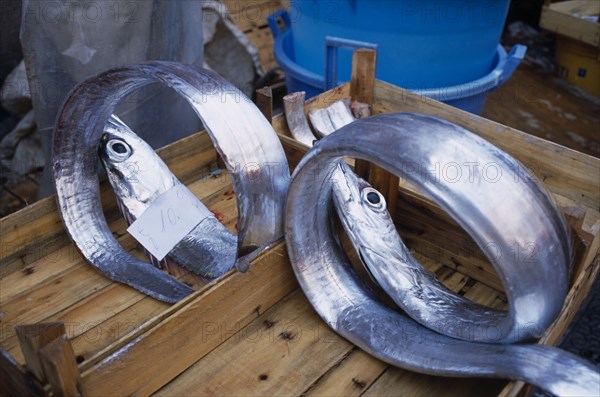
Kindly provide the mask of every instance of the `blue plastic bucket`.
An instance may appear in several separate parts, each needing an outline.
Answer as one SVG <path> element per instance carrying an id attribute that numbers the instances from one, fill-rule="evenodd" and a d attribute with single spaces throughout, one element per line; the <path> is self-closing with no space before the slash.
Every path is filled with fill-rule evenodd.
<path id="1" fill-rule="evenodd" d="M 521 45 L 516 45 L 507 56 L 506 52 L 502 46 L 496 44 L 490 67 L 482 76 L 463 83 L 435 88 L 416 89 L 403 84 L 402 80 L 411 80 L 412 76 L 405 76 L 403 71 L 398 70 L 394 78 L 389 82 L 417 93 L 443 102 L 474 114 L 481 114 L 487 95 L 501 85 L 510 77 L 525 55 L 526 47 Z M 291 24 L 287 11 L 279 11 L 268 17 L 268 21 L 275 40 L 274 45 L 274 52 L 275 58 L 285 73 L 286 83 L 289 92 L 305 91 L 307 99 L 323 92 L 327 86 L 323 75 L 309 70 L 299 65 L 295 60 L 295 51 L 292 39 L 292 33 L 289 28 Z M 327 70 L 338 66 L 329 64 Z M 378 48 L 378 64 L 382 64 L 379 60 L 380 48 Z M 344 76 L 341 72 L 341 81 L 345 81 Z M 361 47 L 360 42 L 357 42 L 356 47 Z M 330 41 L 340 40 L 330 38 Z M 327 53 L 324 48 L 321 53 Z M 336 86 L 339 81 L 333 81 Z"/>
<path id="2" fill-rule="evenodd" d="M 378 44 L 378 60 L 376 74 L 379 79 L 410 89 L 422 89 L 451 86 L 472 81 L 486 75 L 494 68 L 496 60 L 496 49 L 509 8 L 509 0 L 333 0 L 324 1 L 310 0 L 290 0 L 289 12 L 292 31 L 291 40 L 296 64 L 312 72 L 322 74 L 325 68 L 324 47 L 327 36 Z M 340 65 L 345 66 L 338 72 L 342 81 L 350 80 L 351 53 L 340 53 Z"/>

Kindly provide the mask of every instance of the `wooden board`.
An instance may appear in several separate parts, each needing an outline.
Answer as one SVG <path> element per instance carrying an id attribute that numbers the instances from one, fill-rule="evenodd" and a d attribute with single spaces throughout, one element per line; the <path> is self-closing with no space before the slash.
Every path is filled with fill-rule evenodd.
<path id="1" fill-rule="evenodd" d="M 600 2 L 592 0 L 574 0 L 572 1 L 563 1 L 545 5 L 542 9 L 540 20 L 540 26 L 545 29 L 583 42 L 600 48 L 600 23 L 586 20 L 581 16 L 598 16 L 600 13 Z"/>
<path id="2" fill-rule="evenodd" d="M 260 62 L 265 71 L 278 66 L 274 58 L 273 48 L 274 40 L 267 23 L 266 18 L 276 11 L 284 8 L 284 2 L 275 0 L 245 1 L 241 0 L 223 0 L 222 2 L 226 5 L 230 18 L 250 40 L 258 48 Z"/>

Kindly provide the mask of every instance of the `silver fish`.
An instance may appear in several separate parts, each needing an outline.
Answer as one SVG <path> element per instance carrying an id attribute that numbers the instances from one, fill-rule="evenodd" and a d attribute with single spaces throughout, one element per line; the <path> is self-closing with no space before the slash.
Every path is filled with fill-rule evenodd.
<path id="1" fill-rule="evenodd" d="M 232 178 L 238 210 L 238 256 L 247 255 L 283 236 L 283 217 L 284 203 L 290 179 L 288 163 L 279 139 L 270 124 L 252 102 L 237 89 L 217 74 L 203 69 L 171 62 L 153 61 L 145 63 L 116 68 L 102 73 L 87 80 L 75 87 L 68 96 L 57 119 L 53 140 L 52 160 L 58 207 L 68 235 L 89 263 L 109 278 L 129 285 L 159 300 L 175 302 L 190 294 L 193 290 L 164 273 L 127 253 L 113 236 L 106 222 L 99 200 L 97 149 L 106 123 L 121 99 L 139 87 L 158 82 L 167 85 L 187 99 L 205 125 L 206 129 Z"/>
<path id="2" fill-rule="evenodd" d="M 597 396 L 600 376 L 595 367 L 574 355 L 552 347 L 537 345 L 511 345 L 470 342 L 446 336 L 425 327 L 380 301 L 355 272 L 336 238 L 337 233 L 331 222 L 334 211 L 332 202 L 335 173 L 343 156 L 359 158 L 375 163 L 393 173 L 407 177 L 406 164 L 424 164 L 431 167 L 432 162 L 475 158 L 481 160 L 492 159 L 503 169 L 514 167 L 524 171 L 519 163 L 490 143 L 455 125 L 431 116 L 412 114 L 378 115 L 354 122 L 324 138 L 306 154 L 294 172 L 286 204 L 286 241 L 291 264 L 301 287 L 309 300 L 322 319 L 338 333 L 367 352 L 393 365 L 427 374 L 460 377 L 492 377 L 522 380 L 560 396 Z M 495 186 L 478 185 L 453 187 L 429 175 L 422 178 L 410 177 L 409 181 L 424 191 L 453 216 L 459 217 L 459 222 L 478 243 L 493 235 L 500 247 L 510 246 L 511 238 L 522 238 L 539 243 L 537 271 L 509 267 L 504 271 L 510 278 L 507 290 L 509 302 L 518 292 L 528 291 L 533 299 L 527 299 L 530 311 L 552 321 L 566 296 L 570 251 L 566 226 L 544 189 L 525 171 L 520 180 L 513 183 L 513 174 L 498 181 Z M 513 208 L 510 217 L 504 205 Z M 490 206 L 500 207 L 496 211 L 489 211 Z M 547 320 L 537 323 L 548 325 Z M 499 339 L 507 336 L 498 333 Z"/>
<path id="3" fill-rule="evenodd" d="M 336 130 L 356 120 L 350 108 L 350 99 L 346 98 L 335 102 L 331 105 L 325 108 L 317 109 L 313 109 L 309 111 L 309 118 L 313 127 L 321 137 L 326 136 L 332 133 Z"/>
<path id="4" fill-rule="evenodd" d="M 385 198 L 367 182 L 355 174 L 345 162 L 339 162 L 338 169 L 332 178 L 335 182 L 333 186 L 333 199 L 335 208 L 349 239 L 373 281 L 383 289 L 408 315 L 421 324 L 446 335 L 471 341 L 496 342 L 485 332 L 501 323 L 506 316 L 507 312 L 492 309 L 463 297 L 446 288 L 437 278 L 417 261 L 403 242 L 397 231 L 386 206 Z"/>
<path id="5" fill-rule="evenodd" d="M 160 196 L 174 187 L 181 184 L 154 150 L 117 117 L 113 115 L 109 120 L 102 135 L 99 152 L 101 161 L 107 173 L 109 182 L 114 190 L 120 210 L 130 225 Z M 199 222 L 193 230 L 168 253 L 169 257 L 190 271 L 204 278 L 211 279 L 219 277 L 234 267 L 237 255 L 237 236 L 229 231 L 212 215 Z M 160 263 L 149 254 L 151 260 L 155 265 Z M 199 201 L 197 205 L 204 206 Z"/>
<path id="6" fill-rule="evenodd" d="M 283 99 L 287 123 L 293 137 L 300 142 L 312 148 L 314 142 L 317 139 L 312 132 L 308 123 L 304 112 L 305 92 L 301 91 L 300 92 L 296 92 L 286 95 Z"/>
<path id="7" fill-rule="evenodd" d="M 309 111 L 308 116 L 313 128 L 319 137 L 321 138 L 335 131 L 336 129 L 333 125 L 329 116 L 326 108 L 317 108 Z M 288 123 L 289 126 L 289 120 Z"/>

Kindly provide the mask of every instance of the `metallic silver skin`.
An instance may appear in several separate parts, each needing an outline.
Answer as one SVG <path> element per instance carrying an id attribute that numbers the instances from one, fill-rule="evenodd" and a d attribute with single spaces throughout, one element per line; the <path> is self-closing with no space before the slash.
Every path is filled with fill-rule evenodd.
<path id="1" fill-rule="evenodd" d="M 441 333 L 466 340 L 496 343 L 507 343 L 538 338 L 554 320 L 562 307 L 567 292 L 571 257 L 570 235 L 564 219 L 545 190 L 515 159 L 483 139 L 458 126 L 433 117 L 413 114 L 399 114 L 391 116 L 380 116 L 363 121 L 355 128 L 344 127 L 344 131 L 369 130 L 366 144 L 357 139 L 352 148 L 360 159 L 367 147 L 373 148 L 367 159 L 406 179 L 449 213 L 469 234 L 488 257 L 503 282 L 509 303 L 509 312 L 494 311 L 451 293 L 425 271 L 415 271 L 421 266 L 393 239 L 395 234 L 388 233 L 385 239 L 373 232 L 384 227 L 361 208 L 351 208 L 350 198 L 344 197 L 349 216 L 354 217 L 353 234 L 366 262 L 373 261 L 369 269 L 390 295 L 416 320 Z M 394 256 L 390 253 L 397 248 L 403 249 Z M 448 172 L 448 165 L 452 166 L 453 173 Z M 406 267 L 402 273 L 397 270 Z"/>
<path id="2" fill-rule="evenodd" d="M 302 92 L 297 92 L 286 95 L 283 99 L 287 123 L 293 137 L 300 142 L 310 147 L 312 147 L 315 140 L 317 139 L 312 132 L 308 123 L 304 112 L 305 92 L 301 91 Z"/>
<path id="3" fill-rule="evenodd" d="M 335 102 L 327 108 L 327 112 L 330 118 L 331 122 L 333 126 L 336 130 L 341 128 L 346 125 L 355 121 L 355 117 L 354 117 L 350 108 L 350 99 L 346 98 Z"/>
<path id="4" fill-rule="evenodd" d="M 102 136 L 99 152 L 101 162 L 107 172 L 108 179 L 114 191 L 121 211 L 129 224 L 133 223 L 161 195 L 177 185 L 182 185 L 154 150 L 117 117 L 112 114 Z M 195 228 L 169 252 L 169 256 L 178 264 L 203 278 L 212 279 L 219 277 L 234 267 L 237 255 L 237 236 L 229 231 L 213 215 L 201 220 Z M 158 260 L 149 254 L 151 262 L 159 264 Z"/>
<path id="5" fill-rule="evenodd" d="M 350 108 L 350 99 L 346 98 L 335 102 L 327 108 L 315 109 L 310 110 L 308 115 L 312 125 L 315 130 L 320 137 L 326 136 L 338 129 L 356 120 Z"/>
<path id="6" fill-rule="evenodd" d="M 495 342 L 487 332 L 506 318 L 506 312 L 492 309 L 474 302 L 451 291 L 438 281 L 435 276 L 421 265 L 402 241 L 386 208 L 385 198 L 367 182 L 360 178 L 344 162 L 339 162 L 338 169 L 332 177 L 334 207 L 351 242 L 372 279 L 414 320 L 429 328 L 446 335 L 472 341 Z"/>
<path id="7" fill-rule="evenodd" d="M 427 174 L 420 180 L 404 171 L 406 166 L 460 158 L 475 159 L 492 155 L 503 166 L 521 167 L 516 161 L 484 140 L 455 125 L 430 116 L 411 114 L 393 114 L 361 119 L 322 139 L 302 160 L 293 175 L 286 204 L 286 240 L 291 263 L 300 284 L 310 302 L 325 322 L 341 335 L 364 350 L 393 365 L 427 374 L 462 377 L 472 376 L 493 377 L 523 380 L 558 395 L 597 395 L 600 376 L 593 366 L 571 354 L 552 347 L 536 345 L 504 345 L 465 341 L 445 336 L 425 327 L 381 302 L 353 269 L 336 239 L 331 220 L 334 211 L 332 202 L 335 173 L 343 156 L 351 156 L 373 162 L 391 172 L 404 176 L 422 189 L 457 220 L 477 242 L 496 241 L 502 248 L 510 246 L 512 239 L 525 238 L 532 232 L 539 239 L 538 230 L 543 229 L 536 270 L 515 268 L 505 262 L 502 276 L 509 281 L 507 291 L 511 307 L 521 305 L 512 299 L 526 291 L 524 298 L 532 310 L 522 313 L 540 319 L 537 324 L 540 328 L 554 317 L 565 296 L 570 248 L 567 242 L 552 243 L 553 239 L 566 232 L 566 227 L 545 193 L 528 174 L 522 176 L 521 188 L 511 175 L 508 181 L 501 180 L 493 187 L 481 183 L 475 187 L 479 192 L 476 198 L 467 197 L 474 187 L 459 185 L 451 188 Z M 529 190 L 526 196 L 520 197 L 507 187 Z M 497 339 L 510 339 L 510 334 L 494 329 Z M 525 221 L 520 214 L 531 214 Z M 530 264 L 512 264 L 526 268 Z M 511 278 L 520 273 L 521 279 Z M 500 257 L 496 262 L 508 261 Z"/>
<path id="8" fill-rule="evenodd" d="M 245 255 L 281 237 L 283 233 L 283 218 L 284 202 L 289 183 L 289 169 L 283 149 L 272 127 L 252 102 L 237 89 L 213 72 L 187 65 L 159 61 L 111 69 L 87 80 L 73 89 L 66 100 L 62 111 L 57 120 L 53 141 L 53 168 L 59 210 L 68 234 L 89 263 L 111 279 L 127 284 L 159 300 L 175 302 L 190 294 L 193 290 L 164 273 L 127 253 L 114 238 L 105 220 L 99 200 L 97 148 L 105 125 L 120 100 L 139 87 L 156 82 L 165 84 L 186 98 L 201 119 L 232 177 L 238 208 L 238 255 Z"/>
<path id="9" fill-rule="evenodd" d="M 312 126 L 317 135 L 321 138 L 330 134 L 336 130 L 331 121 L 327 112 L 327 108 L 320 108 L 316 109 L 309 110 L 308 116 Z"/>

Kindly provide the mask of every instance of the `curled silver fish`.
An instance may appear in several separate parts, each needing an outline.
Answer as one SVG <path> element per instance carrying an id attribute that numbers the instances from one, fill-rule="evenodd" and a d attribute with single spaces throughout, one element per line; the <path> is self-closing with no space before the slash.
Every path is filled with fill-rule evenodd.
<path id="1" fill-rule="evenodd" d="M 119 101 L 136 89 L 154 82 L 166 84 L 187 99 L 204 124 L 232 178 L 238 209 L 238 256 L 245 255 L 280 238 L 283 233 L 283 208 L 289 182 L 289 169 L 283 149 L 272 127 L 252 102 L 236 88 L 215 73 L 191 66 L 168 62 L 155 61 L 112 69 L 91 78 L 75 87 L 66 100 L 55 127 L 53 142 L 53 166 L 59 211 L 68 234 L 89 263 L 111 279 L 127 284 L 157 299 L 169 302 L 176 302 L 191 293 L 192 289 L 126 252 L 114 238 L 106 222 L 99 200 L 97 149 L 106 123 Z"/>
<path id="2" fill-rule="evenodd" d="M 446 335 L 472 341 L 491 341 L 487 332 L 501 322 L 507 314 L 503 311 L 495 310 L 472 301 L 448 289 L 430 272 L 417 261 L 403 242 L 386 208 L 385 198 L 367 182 L 358 176 L 343 162 L 339 162 L 338 169 L 332 177 L 334 206 L 349 239 L 373 281 L 379 286 L 410 316 L 421 324 Z"/>
<path id="3" fill-rule="evenodd" d="M 107 173 L 108 179 L 115 193 L 119 208 L 130 225 L 147 210 L 158 197 L 182 183 L 170 172 L 167 166 L 151 147 L 113 114 L 109 120 L 101 139 L 99 152 L 101 161 Z M 168 254 L 173 260 L 195 274 L 208 279 L 217 278 L 233 268 L 237 255 L 237 237 L 227 229 L 212 214 L 199 221 L 198 225 L 179 242 Z M 199 200 L 196 204 L 203 207 L 205 213 L 211 213 Z M 160 261 L 148 254 L 154 264 L 159 265 Z"/>
<path id="4" fill-rule="evenodd" d="M 478 243 L 494 241 L 502 248 L 510 247 L 512 237 L 525 238 L 534 237 L 540 244 L 535 271 L 511 268 L 510 263 L 503 264 L 509 302 L 518 319 L 525 315 L 536 320 L 534 335 L 555 317 L 562 304 L 566 293 L 570 246 L 562 237 L 566 226 L 544 191 L 527 173 L 521 176 L 527 195 L 521 197 L 508 187 L 517 188 L 518 184 L 500 181 L 494 186 L 475 183 L 479 198 L 471 199 L 463 194 L 472 189 L 463 184 L 450 188 L 429 174 L 419 178 L 406 172 L 408 166 L 424 163 L 429 167 L 433 162 L 459 158 L 469 160 L 491 155 L 504 167 L 522 167 L 513 159 L 484 140 L 455 125 L 430 116 L 411 114 L 393 114 L 361 119 L 322 139 L 302 160 L 294 172 L 286 205 L 286 241 L 291 263 L 297 278 L 308 299 L 324 321 L 338 333 L 367 352 L 393 365 L 427 374 L 462 377 L 471 376 L 506 378 L 524 381 L 561 396 L 595 396 L 598 392 L 600 376 L 595 367 L 574 355 L 552 347 L 537 345 L 506 345 L 464 341 L 443 335 L 425 327 L 381 302 L 354 271 L 336 238 L 331 219 L 334 210 L 332 205 L 335 174 L 343 155 L 371 161 L 391 172 L 404 176 L 423 190 L 455 218 Z M 495 340 L 511 339 L 510 332 L 494 328 Z M 524 303 L 529 307 L 524 313 L 513 308 Z M 522 274 L 521 278 L 511 279 L 511 274 Z M 526 268 L 532 264 L 512 263 Z M 494 260 L 510 262 L 510 258 L 501 258 Z M 495 212 L 485 211 L 491 207 L 496 208 Z M 515 303 L 511 298 L 524 299 Z M 532 214 L 524 219 L 520 214 Z M 540 240 L 539 229 L 544 229 Z M 507 179 L 514 180 L 512 173 Z"/>
<path id="5" fill-rule="evenodd" d="M 342 174 L 344 181 L 338 185 L 338 208 L 353 243 L 384 290 L 415 320 L 446 335 L 472 341 L 506 343 L 537 338 L 554 320 L 562 307 L 567 292 L 571 257 L 570 236 L 564 219 L 543 187 L 514 159 L 488 142 L 456 125 L 431 117 L 411 113 L 386 117 L 380 116 L 374 121 L 364 121 L 358 124 L 369 131 L 368 136 L 378 143 L 380 130 L 391 128 L 396 134 L 396 142 L 403 148 L 399 151 L 391 140 L 381 140 L 396 150 L 392 169 L 419 189 L 449 213 L 469 234 L 488 257 L 504 284 L 509 304 L 508 312 L 493 310 L 461 297 L 445 288 L 412 257 L 395 231 L 391 233 L 390 219 L 385 217 L 385 211 L 376 212 L 359 190 L 351 191 L 351 187 L 361 183 L 350 173 Z M 384 239 L 377 234 L 378 230 L 388 230 Z M 483 174 L 492 167 L 495 173 Z M 365 191 L 374 190 L 362 185 Z"/>

